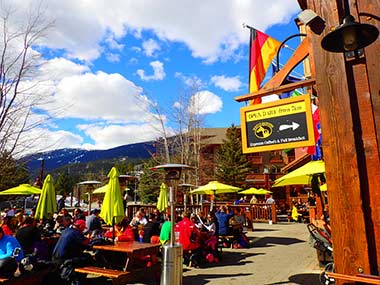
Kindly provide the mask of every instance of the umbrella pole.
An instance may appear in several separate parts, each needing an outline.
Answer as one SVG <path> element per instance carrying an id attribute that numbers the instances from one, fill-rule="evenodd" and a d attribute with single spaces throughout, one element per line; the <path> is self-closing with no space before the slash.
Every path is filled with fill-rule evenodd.
<path id="1" fill-rule="evenodd" d="M 113 216 L 112 219 L 112 241 L 114 245 L 115 242 L 115 216 Z"/>

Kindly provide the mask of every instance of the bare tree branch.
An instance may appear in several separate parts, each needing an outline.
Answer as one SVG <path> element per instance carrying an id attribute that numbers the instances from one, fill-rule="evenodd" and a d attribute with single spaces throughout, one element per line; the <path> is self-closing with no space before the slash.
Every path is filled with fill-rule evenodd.
<path id="1" fill-rule="evenodd" d="M 24 139 L 23 134 L 41 125 L 42 119 L 31 119 L 36 115 L 34 111 L 39 109 L 42 104 L 46 103 L 47 95 L 41 94 L 38 89 L 39 82 L 35 78 L 39 67 L 41 64 L 41 54 L 37 53 L 33 48 L 38 45 L 40 40 L 44 37 L 45 33 L 52 27 L 52 22 L 47 22 L 41 7 L 41 2 L 30 8 L 30 12 L 25 18 L 24 24 L 15 25 L 14 17 L 16 13 L 10 7 L 1 2 L 0 9 L 0 31 L 2 34 L 0 37 L 0 109 L 0 152 L 6 152 L 10 157 L 20 153 L 28 146 L 32 146 L 34 138 Z"/>

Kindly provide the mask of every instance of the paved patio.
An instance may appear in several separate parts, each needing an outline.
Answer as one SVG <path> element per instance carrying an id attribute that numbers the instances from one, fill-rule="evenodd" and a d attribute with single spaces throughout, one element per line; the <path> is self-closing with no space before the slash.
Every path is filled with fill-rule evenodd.
<path id="1" fill-rule="evenodd" d="M 319 274 L 321 270 L 319 266 L 315 249 L 310 246 L 309 239 L 309 234 L 305 224 L 297 223 L 282 223 L 270 225 L 265 223 L 254 224 L 255 232 L 248 232 L 248 236 L 253 242 L 253 247 L 246 249 L 224 249 L 224 256 L 222 262 L 211 266 L 207 268 L 195 269 L 185 267 L 183 276 L 183 285 L 188 285 L 195 284 L 200 285 L 257 284 L 267 285 L 282 284 L 320 285 L 319 278 Z"/>
<path id="2" fill-rule="evenodd" d="M 217 264 L 208 264 L 202 268 L 197 269 L 184 266 L 183 279 L 183 285 L 249 285 L 253 284 L 258 285 L 278 285 L 287 284 L 310 285 L 322 285 L 319 281 L 319 274 L 321 271 L 317 258 L 316 250 L 310 246 L 309 235 L 306 224 L 298 223 L 289 223 L 285 222 L 277 224 L 258 223 L 254 224 L 255 232 L 249 231 L 247 235 L 250 239 L 253 246 L 248 249 L 223 249 L 223 258 L 221 262 Z M 147 280 L 143 280 L 132 284 L 141 285 L 157 285 L 148 273 Z M 100 282 L 94 279 L 90 284 L 110 284 L 110 282 Z"/>

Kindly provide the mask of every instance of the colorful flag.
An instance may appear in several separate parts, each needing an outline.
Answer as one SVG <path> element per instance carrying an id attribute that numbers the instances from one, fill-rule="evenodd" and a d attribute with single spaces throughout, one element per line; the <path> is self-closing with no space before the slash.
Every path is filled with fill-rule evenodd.
<path id="1" fill-rule="evenodd" d="M 313 112 L 312 117 L 313 121 L 314 135 L 316 144 L 315 146 L 311 146 L 307 148 L 307 153 L 311 155 L 312 160 L 320 160 L 322 157 L 322 149 L 321 151 L 322 138 L 320 122 L 320 118 L 319 111 L 318 107 L 313 104 L 312 105 L 312 110 Z"/>
<path id="2" fill-rule="evenodd" d="M 255 29 L 250 28 L 250 47 L 249 70 L 249 91 L 250 93 L 258 91 L 260 89 L 260 85 L 263 80 L 265 76 L 266 72 L 270 65 L 272 60 L 276 55 L 281 43 L 265 34 Z M 251 105 L 261 103 L 261 98 L 256 98 L 251 101 Z"/>
<path id="3" fill-rule="evenodd" d="M 303 95 L 303 93 L 296 89 L 295 90 L 291 90 L 283 93 L 279 95 L 280 99 L 283 99 Z M 294 76 L 289 74 L 286 78 L 283 83 L 285 84 L 297 82 L 303 80 L 302 78 Z M 271 63 L 272 67 L 272 75 L 273 77 L 276 73 L 277 71 L 277 67 L 276 66 L 273 62 Z"/>

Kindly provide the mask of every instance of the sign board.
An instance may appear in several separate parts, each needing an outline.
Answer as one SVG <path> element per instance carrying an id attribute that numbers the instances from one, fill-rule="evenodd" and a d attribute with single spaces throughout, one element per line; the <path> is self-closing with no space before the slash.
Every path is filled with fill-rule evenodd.
<path id="1" fill-rule="evenodd" d="M 248 153 L 302 147 L 315 145 L 310 95 L 303 95 L 301 96 L 278 100 L 273 102 L 248 106 L 241 108 L 240 112 L 241 118 L 242 140 L 243 153 Z"/>

